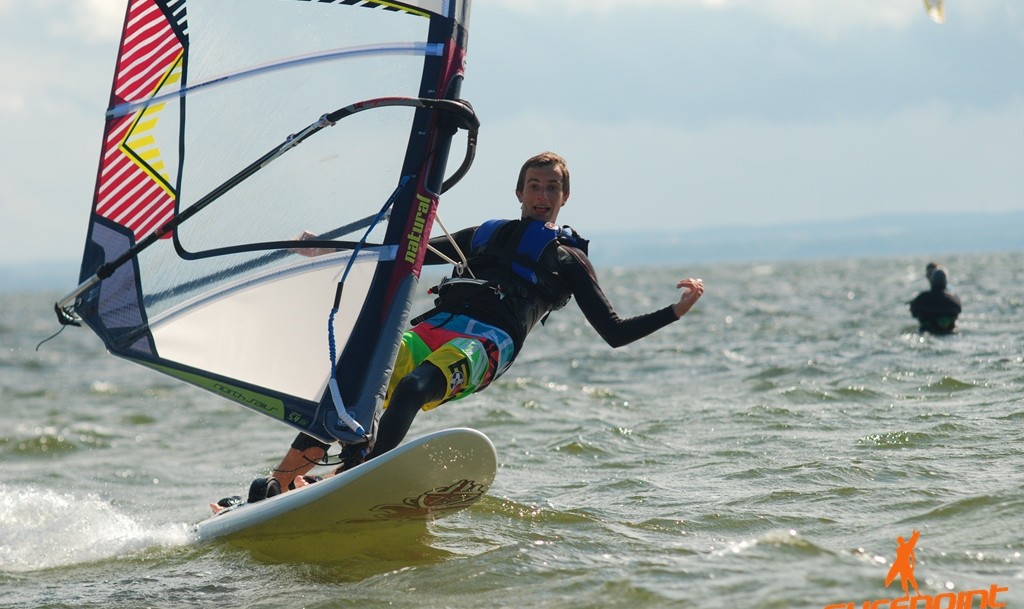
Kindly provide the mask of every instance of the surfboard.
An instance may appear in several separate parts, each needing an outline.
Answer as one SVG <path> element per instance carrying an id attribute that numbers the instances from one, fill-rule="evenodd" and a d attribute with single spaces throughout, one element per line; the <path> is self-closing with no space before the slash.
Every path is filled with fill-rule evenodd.
<path id="1" fill-rule="evenodd" d="M 347 529 L 365 531 L 368 525 L 387 525 L 396 521 L 414 520 L 422 522 L 454 513 L 470 506 L 485 496 L 495 478 L 497 459 L 493 444 L 483 433 L 469 428 L 452 428 L 422 436 L 355 468 L 312 484 L 256 503 L 234 506 L 195 525 L 194 532 L 200 541 L 223 539 L 230 541 L 256 540 L 267 543 L 334 533 L 344 534 Z"/>

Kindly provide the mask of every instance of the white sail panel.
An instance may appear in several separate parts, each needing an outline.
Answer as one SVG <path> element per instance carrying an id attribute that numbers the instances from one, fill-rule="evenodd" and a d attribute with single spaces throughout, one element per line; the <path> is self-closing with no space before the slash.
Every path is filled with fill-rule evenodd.
<path id="1" fill-rule="evenodd" d="M 149 326 L 162 358 L 182 362 L 217 375 L 238 380 L 309 400 L 318 400 L 323 393 L 331 372 L 330 360 L 325 345 L 325 323 L 323 303 L 333 300 L 335 287 L 351 253 L 342 252 L 255 277 L 239 285 L 226 285 L 222 291 L 185 303 L 150 321 Z M 370 285 L 376 265 L 384 250 L 362 252 L 347 279 L 335 327 L 336 340 L 344 344 L 351 332 Z M 296 294 L 308 295 L 302 299 L 295 298 Z"/>

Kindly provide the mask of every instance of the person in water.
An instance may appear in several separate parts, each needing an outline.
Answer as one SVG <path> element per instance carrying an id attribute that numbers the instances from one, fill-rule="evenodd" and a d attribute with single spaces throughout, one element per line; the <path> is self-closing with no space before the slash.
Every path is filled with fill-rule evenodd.
<path id="1" fill-rule="evenodd" d="M 955 323 L 962 309 L 959 298 L 947 290 L 948 277 L 944 268 L 932 261 L 926 268 L 926 275 L 930 284 L 930 290 L 924 291 L 917 295 L 909 304 L 912 316 L 920 322 L 920 331 L 935 334 L 950 334 L 955 332 Z"/>
<path id="2" fill-rule="evenodd" d="M 552 311 L 563 308 L 573 296 L 593 329 L 613 348 L 633 342 L 675 322 L 691 309 L 705 290 L 701 279 L 683 279 L 675 286 L 683 290 L 677 302 L 655 311 L 627 319 L 620 318 L 600 287 L 587 255 L 588 241 L 569 227 L 554 224 L 570 193 L 570 175 L 565 160 L 550 151 L 528 159 L 520 170 L 515 192 L 521 207 L 520 220 L 493 220 L 453 233 L 452 239 L 468 258 L 467 269 L 458 269 L 431 291 L 437 295 L 434 308 L 412 321 L 415 325 L 404 333 L 372 447 L 348 445 L 342 449 L 339 472 L 392 450 L 402 442 L 418 413 L 482 390 L 509 369 L 532 329 Z M 325 459 L 329 445 L 301 432 L 271 476 L 255 480 L 248 501 L 255 501 L 312 482 L 305 474 Z M 456 248 L 446 236 L 431 239 L 430 245 L 453 260 L 459 259 Z M 443 264 L 447 260 L 428 250 L 424 264 Z"/>

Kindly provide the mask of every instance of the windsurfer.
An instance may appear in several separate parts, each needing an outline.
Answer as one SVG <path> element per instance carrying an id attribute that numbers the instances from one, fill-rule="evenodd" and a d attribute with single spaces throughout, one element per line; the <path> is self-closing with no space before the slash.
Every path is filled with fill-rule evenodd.
<path id="1" fill-rule="evenodd" d="M 459 269 L 437 287 L 436 307 L 414 321 L 414 326 L 404 334 L 373 446 L 366 455 L 366 447 L 350 445 L 343 448 L 341 471 L 399 446 L 418 412 L 481 391 L 509 368 L 533 326 L 574 296 L 586 319 L 613 349 L 646 336 L 683 317 L 700 298 L 704 289 L 702 279 L 683 279 L 675 286 L 683 290 L 678 301 L 661 309 L 631 318 L 620 318 L 599 285 L 586 252 L 588 242 L 570 228 L 554 224 L 570 193 L 569 170 L 563 158 L 549 151 L 527 159 L 520 171 L 515 191 L 522 208 L 520 220 L 497 220 L 430 240 L 430 245 L 453 260 L 458 258 L 457 248 L 468 255 L 468 270 Z M 257 479 L 250 493 L 250 502 L 310 483 L 307 473 L 326 457 L 328 445 L 301 433 L 270 478 Z M 444 257 L 428 252 L 424 264 L 444 264 Z"/>

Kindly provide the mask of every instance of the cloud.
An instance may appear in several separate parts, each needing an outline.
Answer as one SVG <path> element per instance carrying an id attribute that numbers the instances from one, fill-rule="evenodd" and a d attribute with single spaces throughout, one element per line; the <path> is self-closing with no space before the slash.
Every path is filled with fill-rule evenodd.
<path id="1" fill-rule="evenodd" d="M 819 0 L 628 0 L 562 0 L 559 5 L 561 11 L 566 14 L 592 13 L 602 15 L 642 11 L 708 11 L 731 12 L 739 16 L 748 15 L 763 18 L 779 26 L 813 32 L 820 36 L 829 37 L 852 34 L 868 29 L 903 29 L 922 22 L 930 22 L 925 5 L 921 0 L 860 0 L 853 2 L 831 2 Z M 1016 18 L 1018 11 L 1007 0 L 972 0 L 946 7 L 947 19 L 975 20 Z M 548 0 L 487 0 L 502 5 L 504 9 L 522 14 L 551 14 L 554 9 Z"/>
<path id="2" fill-rule="evenodd" d="M 124 6 L 123 0 L 77 0 L 73 2 L 0 0 L 0 39 L 4 39 L 5 51 L 0 57 L 0 71 L 12 86 L 0 90 L 0 124 L 4 125 L 4 136 L 9 145 L 0 150 L 0 162 L 7 170 L 0 175 L 0 215 L 7 219 L 0 227 L 0 263 L 73 257 L 83 241 L 87 214 L 111 72 Z"/>
<path id="3" fill-rule="evenodd" d="M 125 0 L 77 0 L 72 3 L 61 3 L 68 9 L 64 16 L 53 25 L 53 34 L 70 37 L 81 37 L 89 41 L 98 41 L 116 40 L 120 34 L 125 8 Z"/>
<path id="4" fill-rule="evenodd" d="M 68 39 L 93 43 L 114 40 L 119 36 L 126 4 L 124 0 L 76 0 L 72 3 L 55 0 L 33 0 L 29 2 L 21 0 L 0 0 L 0 15 L 9 28 L 10 24 L 43 23 L 45 33 L 50 37 L 56 39 Z"/>
<path id="5" fill-rule="evenodd" d="M 573 195 L 559 219 L 588 232 L 598 231 L 709 227 L 845 220 L 875 214 L 907 213 L 1002 212 L 1016 210 L 1024 196 L 1024 183 L 1014 179 L 1024 133 L 1024 99 L 1017 99 L 989 112 L 959 112 L 943 102 L 899 111 L 884 119 L 859 117 L 840 120 L 808 120 L 786 124 L 757 118 L 733 119 L 698 130 L 644 121 L 597 124 L 544 113 L 520 116 L 488 126 L 473 172 L 442 201 L 441 213 L 448 226 L 463 226 L 481 220 L 481 192 L 488 198 L 486 214 L 512 214 L 515 203 L 512 193 L 515 173 L 524 159 L 546 147 L 566 157 L 573 172 Z"/>

